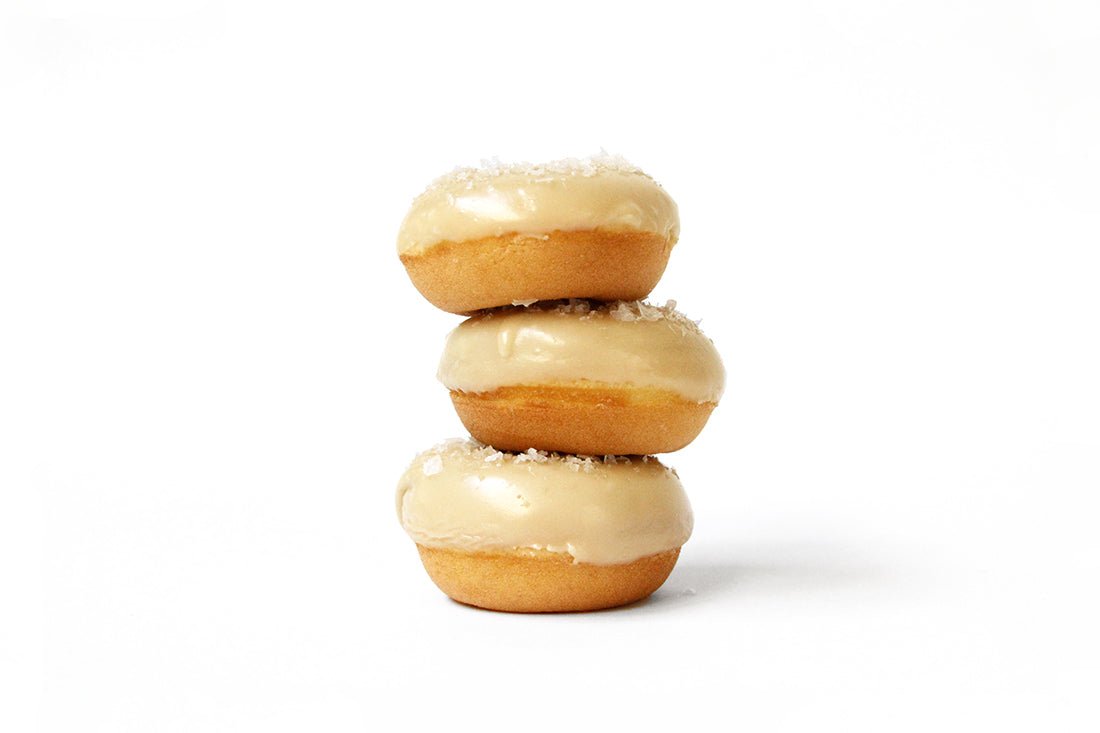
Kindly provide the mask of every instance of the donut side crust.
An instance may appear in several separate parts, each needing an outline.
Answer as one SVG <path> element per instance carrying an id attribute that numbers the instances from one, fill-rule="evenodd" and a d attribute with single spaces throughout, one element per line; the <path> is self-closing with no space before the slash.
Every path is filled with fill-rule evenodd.
<path id="1" fill-rule="evenodd" d="M 599 565 L 574 562 L 568 555 L 537 550 L 518 550 L 506 552 L 467 552 L 423 546 L 418 544 L 417 548 L 426 571 L 435 584 L 454 601 L 484 609 L 518 613 L 550 613 L 592 611 L 625 605 L 648 597 L 663 584 L 676 564 L 680 550 L 676 548 L 619 565 Z"/>
<path id="2" fill-rule="evenodd" d="M 702 431 L 717 403 L 688 401 L 669 391 L 642 387 L 621 387 L 612 385 L 566 386 L 508 386 L 484 393 L 450 392 L 453 405 L 462 423 L 475 439 L 501 450 L 524 451 L 530 448 L 565 453 L 592 455 L 642 455 L 673 452 L 687 446 Z"/>
<path id="3" fill-rule="evenodd" d="M 521 302 L 570 298 L 589 298 L 597 300 L 642 300 L 650 293 L 662 276 L 675 241 L 653 232 L 596 230 L 555 231 L 542 235 L 514 233 L 458 242 L 446 241 L 435 244 L 422 251 L 402 254 L 400 258 L 417 290 L 432 304 L 445 311 L 465 315 L 483 309 Z"/>

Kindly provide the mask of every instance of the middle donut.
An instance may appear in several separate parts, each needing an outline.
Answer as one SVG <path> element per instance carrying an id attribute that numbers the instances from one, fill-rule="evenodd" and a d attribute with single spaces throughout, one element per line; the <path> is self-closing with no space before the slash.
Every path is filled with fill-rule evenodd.
<path id="1" fill-rule="evenodd" d="M 725 371 L 717 350 L 695 323 L 676 311 L 673 301 L 663 307 L 637 301 L 604 303 L 573 299 L 488 310 L 466 320 L 448 335 L 437 376 L 449 391 L 458 416 L 473 438 L 502 450 L 519 451 L 531 449 L 586 455 L 640 455 L 673 452 L 689 444 L 701 431 L 724 391 Z"/>

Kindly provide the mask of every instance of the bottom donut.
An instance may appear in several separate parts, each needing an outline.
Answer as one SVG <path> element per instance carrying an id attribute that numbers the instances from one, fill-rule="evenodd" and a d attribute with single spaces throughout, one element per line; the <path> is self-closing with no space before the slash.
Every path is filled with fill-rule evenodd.
<path id="1" fill-rule="evenodd" d="M 469 439 L 445 442 L 417 456 L 400 480 L 395 503 L 402 526 L 415 542 L 428 575 L 442 591 L 456 601 L 481 608 L 515 613 L 589 611 L 625 605 L 648 597 L 664 583 L 675 566 L 682 545 L 690 537 L 693 521 L 690 505 L 676 473 L 651 456 L 588 457 L 531 450 L 521 453 L 506 453 Z"/>
<path id="2" fill-rule="evenodd" d="M 592 611 L 622 606 L 647 598 L 665 582 L 677 562 L 679 549 L 665 551 L 626 563 L 613 565 L 598 565 L 574 562 L 569 555 L 534 550 L 507 552 L 462 552 L 418 545 L 419 554 L 429 576 L 440 589 L 453 600 L 483 609 L 519 613 L 552 613 Z"/>

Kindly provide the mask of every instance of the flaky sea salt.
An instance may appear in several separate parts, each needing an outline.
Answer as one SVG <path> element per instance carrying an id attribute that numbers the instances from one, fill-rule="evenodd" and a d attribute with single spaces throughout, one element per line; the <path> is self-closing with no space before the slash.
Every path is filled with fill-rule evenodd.
<path id="1" fill-rule="evenodd" d="M 431 476 L 440 473 L 443 469 L 443 461 L 441 455 L 435 454 L 426 458 L 422 465 L 422 470 L 425 476 Z"/>
<path id="2" fill-rule="evenodd" d="M 550 458 L 549 454 L 545 452 L 531 448 L 526 451 L 515 455 L 514 460 L 517 463 L 533 462 L 538 463 L 546 463 Z"/>
<path id="3" fill-rule="evenodd" d="M 608 455 L 598 456 L 561 453 L 530 448 L 522 452 L 512 452 L 502 451 L 471 438 L 454 438 L 443 441 L 420 455 L 420 465 L 422 473 L 426 476 L 432 476 L 443 471 L 445 459 L 466 456 L 479 460 L 487 464 L 500 465 L 507 463 L 518 464 L 537 464 L 560 463 L 575 472 L 593 472 L 601 466 L 622 465 L 634 465 L 635 459 L 647 464 L 651 460 L 651 456 L 633 457 L 622 455 Z"/>
<path id="4" fill-rule="evenodd" d="M 560 454 L 560 458 L 564 459 L 569 468 L 575 472 L 581 470 L 588 472 L 595 470 L 596 463 L 596 459 L 590 456 L 567 454 Z"/>
<path id="5" fill-rule="evenodd" d="M 538 164 L 526 162 L 504 162 L 497 158 L 483 159 L 478 167 L 458 167 L 434 180 L 428 187 L 425 193 L 441 188 L 452 190 L 458 188 L 470 188 L 502 176 L 511 175 L 527 176 L 534 180 L 551 180 L 565 176 L 593 177 L 600 175 L 635 175 L 651 178 L 639 168 L 620 155 L 608 153 L 602 150 L 599 154 L 584 158 L 569 158 Z"/>

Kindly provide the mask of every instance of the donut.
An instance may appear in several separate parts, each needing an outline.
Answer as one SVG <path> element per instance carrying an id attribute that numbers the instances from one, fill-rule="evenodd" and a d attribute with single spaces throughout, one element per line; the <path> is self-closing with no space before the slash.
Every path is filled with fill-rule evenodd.
<path id="1" fill-rule="evenodd" d="M 399 229 L 397 251 L 415 287 L 429 302 L 450 313 L 465 314 L 491 307 L 573 297 L 606 300 L 634 300 L 646 298 L 661 277 L 680 231 L 677 205 L 658 183 L 622 158 L 607 154 L 584 159 L 568 159 L 540 165 L 490 163 L 481 168 L 460 168 L 434 181 L 413 203 Z"/>
<path id="2" fill-rule="evenodd" d="M 448 335 L 436 376 L 447 387 L 458 416 L 473 438 L 502 450 L 521 451 L 531 448 L 558 452 L 595 455 L 616 454 L 640 455 L 671 452 L 688 445 L 700 433 L 724 391 L 725 371 L 717 350 L 696 324 L 675 310 L 674 301 L 662 307 L 638 301 L 599 302 L 568 300 L 490 310 L 468 318 Z"/>
<path id="3" fill-rule="evenodd" d="M 416 544 L 422 563 L 433 582 L 454 601 L 484 609 L 524 613 L 589 611 L 625 605 L 648 597 L 665 582 L 692 530 L 693 518 L 688 498 L 676 473 L 652 457 L 588 457 L 531 450 L 523 453 L 505 453 L 470 439 L 443 442 L 416 457 L 398 483 L 395 506 L 402 526 Z"/>

